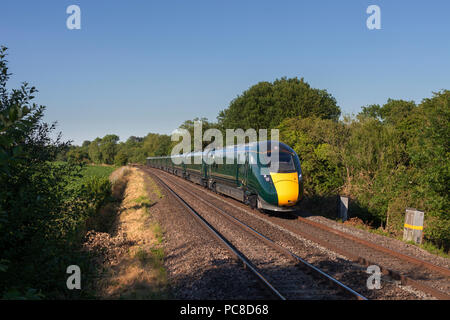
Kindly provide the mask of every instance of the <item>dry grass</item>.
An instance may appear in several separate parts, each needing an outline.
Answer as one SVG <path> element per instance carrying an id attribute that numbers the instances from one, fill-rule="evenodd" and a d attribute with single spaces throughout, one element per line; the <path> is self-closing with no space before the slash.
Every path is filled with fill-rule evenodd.
<path id="1" fill-rule="evenodd" d="M 105 266 L 107 271 L 104 273 L 99 290 L 101 298 L 110 299 L 160 299 L 167 298 L 167 276 L 163 265 L 164 257 L 164 252 L 161 246 L 163 232 L 159 225 L 151 219 L 151 211 L 152 201 L 147 197 L 146 185 L 143 174 L 138 168 L 117 169 L 110 177 L 118 186 L 122 185 L 121 180 L 126 176 L 126 185 L 115 228 L 117 233 L 126 238 L 127 242 L 127 250 L 122 250 L 115 262 Z"/>
<path id="2" fill-rule="evenodd" d="M 163 197 L 163 195 L 154 181 L 150 178 L 149 177 L 146 183 L 146 187 L 147 187 L 155 194 L 158 199 L 162 199 Z"/>

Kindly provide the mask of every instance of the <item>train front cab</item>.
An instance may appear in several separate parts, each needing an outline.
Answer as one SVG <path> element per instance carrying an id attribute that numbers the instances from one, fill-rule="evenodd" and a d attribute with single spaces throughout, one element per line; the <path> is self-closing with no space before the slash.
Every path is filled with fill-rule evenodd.
<path id="1" fill-rule="evenodd" d="M 257 203 L 258 208 L 272 211 L 287 212 L 298 210 L 299 202 L 302 198 L 303 194 L 303 183 L 300 162 L 296 153 L 289 147 L 282 143 L 271 143 L 269 140 L 267 148 L 261 148 L 261 142 L 249 150 L 249 156 L 251 160 L 250 169 L 249 184 L 256 186 L 258 196 Z M 271 153 L 279 149 L 278 165 L 273 166 L 267 165 L 267 157 L 271 157 Z"/>

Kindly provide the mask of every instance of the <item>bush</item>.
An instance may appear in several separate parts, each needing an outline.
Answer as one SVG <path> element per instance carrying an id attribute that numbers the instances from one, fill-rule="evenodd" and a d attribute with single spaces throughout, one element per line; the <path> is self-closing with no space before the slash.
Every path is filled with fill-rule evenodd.
<path id="1" fill-rule="evenodd" d="M 450 221 L 447 219 L 443 219 L 439 216 L 432 216 L 427 219 L 426 226 L 424 229 L 424 239 L 431 242 L 437 246 L 438 248 L 442 248 L 444 251 L 448 252 L 450 248 Z"/>
<path id="2" fill-rule="evenodd" d="M 332 195 L 345 194 L 351 197 L 349 214 L 360 218 L 376 227 L 380 226 L 391 234 L 397 236 L 402 234 L 406 206 L 425 211 L 425 239 L 447 250 L 450 246 L 450 194 L 447 189 L 450 178 L 450 125 L 450 91 L 444 89 L 418 105 L 411 101 L 395 100 L 389 99 L 384 106 L 375 105 L 366 107 L 356 118 L 345 117 L 343 121 L 315 118 L 295 118 L 285 119 L 279 127 L 282 141 L 291 146 L 298 154 L 301 161 L 307 198 L 317 203 L 327 203 L 326 199 Z"/>
<path id="3" fill-rule="evenodd" d="M 345 181 L 345 169 L 340 158 L 340 145 L 343 142 L 336 139 L 345 139 L 348 133 L 344 125 L 336 121 L 317 118 L 295 118 L 285 120 L 279 127 L 280 130 L 281 140 L 289 145 L 295 150 L 299 157 L 301 162 L 304 179 L 304 187 L 307 194 L 312 197 L 317 196 L 327 196 L 338 193 Z"/>
<path id="4" fill-rule="evenodd" d="M 122 150 L 121 150 L 115 155 L 114 164 L 117 166 L 122 166 L 127 164 L 128 160 L 127 154 Z"/>
<path id="5" fill-rule="evenodd" d="M 24 83 L 20 89 L 8 91 L 6 85 L 10 75 L 6 63 L 6 48 L 2 47 L 0 51 L 0 185 L 4 188 L 0 194 L 0 298 L 17 299 L 64 298 L 86 296 L 86 292 L 77 292 L 66 290 L 66 269 L 69 265 L 78 264 L 83 271 L 82 286 L 86 285 L 91 267 L 87 256 L 79 250 L 86 219 L 110 198 L 110 182 L 104 178 L 88 178 L 75 187 L 71 186 L 74 181 L 80 178 L 83 167 L 77 161 L 83 157 L 72 157 L 69 162 L 55 162 L 57 155 L 69 150 L 69 142 L 60 142 L 60 135 L 53 141 L 49 135 L 56 127 L 42 122 L 44 107 L 32 103 L 36 89 Z"/>
<path id="6" fill-rule="evenodd" d="M 93 176 L 89 177 L 85 177 L 82 182 L 80 191 L 79 198 L 85 200 L 93 211 L 93 213 L 97 212 L 104 204 L 111 200 L 111 183 L 107 177 L 100 177 Z"/>

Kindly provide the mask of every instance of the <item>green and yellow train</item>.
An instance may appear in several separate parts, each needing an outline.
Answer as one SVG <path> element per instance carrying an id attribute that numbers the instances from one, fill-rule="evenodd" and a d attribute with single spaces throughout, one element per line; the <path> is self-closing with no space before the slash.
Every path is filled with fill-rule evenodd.
<path id="1" fill-rule="evenodd" d="M 298 208 L 298 204 L 303 196 L 303 181 L 300 161 L 293 149 L 281 142 L 263 141 L 217 149 L 213 149 L 172 156 L 147 158 L 147 166 L 161 169 L 222 194 L 232 197 L 254 208 L 276 211 L 293 211 Z M 272 156 L 273 152 L 278 152 L 278 159 L 275 164 Z M 272 162 L 268 163 L 270 157 Z"/>

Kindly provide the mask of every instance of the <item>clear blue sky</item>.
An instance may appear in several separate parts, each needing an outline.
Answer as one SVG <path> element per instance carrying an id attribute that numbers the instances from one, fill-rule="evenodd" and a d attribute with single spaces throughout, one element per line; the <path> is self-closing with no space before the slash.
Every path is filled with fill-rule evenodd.
<path id="1" fill-rule="evenodd" d="M 214 121 L 219 111 L 226 108 L 232 99 L 258 81 L 271 81 L 281 77 L 302 77 L 314 87 L 328 90 L 337 100 L 344 113 L 357 113 L 361 106 L 376 103 L 381 104 L 392 98 L 420 101 L 440 89 L 450 89 L 450 1 L 382 1 L 378 0 L 318 1 L 233 0 L 223 1 L 154 1 L 48 0 L 42 1 L 2 0 L 0 6 L 0 43 L 9 47 L 10 71 L 14 74 L 9 85 L 16 88 L 22 81 L 28 81 L 39 89 L 36 102 L 47 106 L 45 121 L 57 121 L 65 139 L 73 139 L 76 144 L 110 133 L 118 134 L 123 141 L 131 135 L 142 136 L 150 132 L 169 133 L 185 120 L 201 115 Z M 67 30 L 66 25 L 66 7 L 75 3 L 81 7 L 81 30 Z M 371 3 L 381 7 L 381 30 L 368 30 L 366 26 L 366 9 Z"/>

